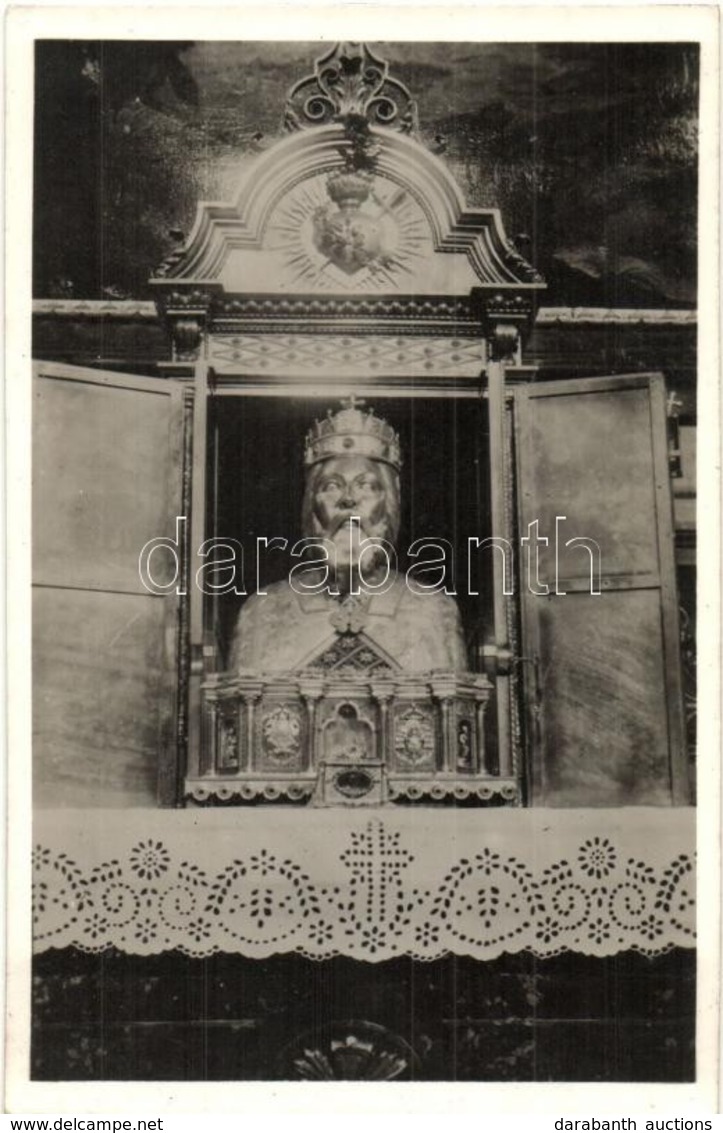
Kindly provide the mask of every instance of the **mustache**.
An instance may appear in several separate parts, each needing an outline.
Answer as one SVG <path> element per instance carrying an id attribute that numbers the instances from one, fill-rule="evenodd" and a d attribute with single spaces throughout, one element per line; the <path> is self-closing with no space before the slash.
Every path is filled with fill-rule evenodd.
<path id="1" fill-rule="evenodd" d="M 353 512 L 349 512 L 340 515 L 333 520 L 327 533 L 327 538 L 333 538 L 340 528 L 346 524 L 349 520 L 354 519 L 359 530 L 362 534 L 369 535 L 374 533 L 360 517 Z"/>

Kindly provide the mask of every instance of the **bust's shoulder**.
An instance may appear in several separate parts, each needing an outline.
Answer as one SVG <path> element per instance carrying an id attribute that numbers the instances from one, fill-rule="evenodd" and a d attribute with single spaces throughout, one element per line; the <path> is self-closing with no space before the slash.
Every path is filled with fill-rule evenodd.
<path id="1" fill-rule="evenodd" d="M 455 597 L 442 591 L 425 590 L 408 586 L 406 578 L 402 577 L 394 606 L 394 621 L 389 623 L 394 629 L 396 651 L 392 650 L 399 660 L 402 667 L 417 671 L 437 669 L 450 670 L 465 670 L 468 666 L 467 654 L 459 608 Z"/>
<path id="2" fill-rule="evenodd" d="M 273 607 L 279 607 L 287 605 L 296 604 L 296 596 L 287 579 L 278 582 L 269 584 L 262 589 L 253 593 L 244 601 L 239 613 L 239 618 L 247 618 L 252 617 L 265 609 L 269 610 Z"/>
<path id="3" fill-rule="evenodd" d="M 424 590 L 409 586 L 404 576 L 400 576 L 401 585 L 399 589 L 400 594 L 399 603 L 406 607 L 417 607 L 424 610 L 425 614 L 452 617 L 456 617 L 458 613 L 458 604 L 455 596 L 442 590 Z"/>

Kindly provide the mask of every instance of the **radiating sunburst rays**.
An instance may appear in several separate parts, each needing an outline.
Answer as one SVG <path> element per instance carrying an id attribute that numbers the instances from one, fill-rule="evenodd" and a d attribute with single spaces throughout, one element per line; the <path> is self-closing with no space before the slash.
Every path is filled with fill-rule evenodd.
<path id="1" fill-rule="evenodd" d="M 308 179 L 292 189 L 274 210 L 266 229 L 264 245 L 266 251 L 282 253 L 288 276 L 285 285 L 307 291 L 314 290 L 362 292 L 380 292 L 399 289 L 403 277 L 413 278 L 421 260 L 430 249 L 430 238 L 427 221 L 417 203 L 408 191 L 388 181 L 377 178 L 374 190 L 360 210 L 362 214 L 378 221 L 383 227 L 387 251 L 383 259 L 374 260 L 349 276 L 315 248 L 313 237 L 313 218 L 318 209 L 332 206 L 326 188 L 326 175 L 319 175 Z"/>

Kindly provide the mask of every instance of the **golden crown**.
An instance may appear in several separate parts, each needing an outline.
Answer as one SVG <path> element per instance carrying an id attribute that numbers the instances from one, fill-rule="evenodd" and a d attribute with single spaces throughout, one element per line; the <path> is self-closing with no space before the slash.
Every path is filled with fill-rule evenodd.
<path id="1" fill-rule="evenodd" d="M 359 207 L 369 196 L 373 187 L 374 179 L 372 174 L 365 171 L 344 170 L 331 175 L 327 181 L 327 192 L 334 202 L 340 206 L 347 205 Z"/>
<path id="2" fill-rule="evenodd" d="M 335 413 L 328 409 L 326 417 L 314 422 L 306 437 L 304 463 L 307 467 L 334 456 L 347 455 L 358 455 L 385 462 L 399 471 L 402 465 L 398 435 L 390 424 L 375 415 L 372 409 L 364 411 L 358 407 L 366 404 L 352 396 L 348 401 L 342 401 L 342 409 Z"/>

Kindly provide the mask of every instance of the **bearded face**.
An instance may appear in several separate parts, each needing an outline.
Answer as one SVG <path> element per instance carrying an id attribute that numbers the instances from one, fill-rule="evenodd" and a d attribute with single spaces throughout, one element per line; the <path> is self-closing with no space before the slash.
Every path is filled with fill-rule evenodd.
<path id="1" fill-rule="evenodd" d="M 303 517 L 304 534 L 329 541 L 334 549 L 331 566 L 335 563 L 339 573 L 358 568 L 362 539 L 382 539 L 393 545 L 397 535 L 399 520 L 399 490 L 397 475 L 390 466 L 382 462 L 359 456 L 346 455 L 331 458 L 312 467 L 307 481 Z M 384 559 L 383 552 L 376 553 L 367 547 L 364 551 L 363 571 L 371 570 L 376 559 Z"/>

